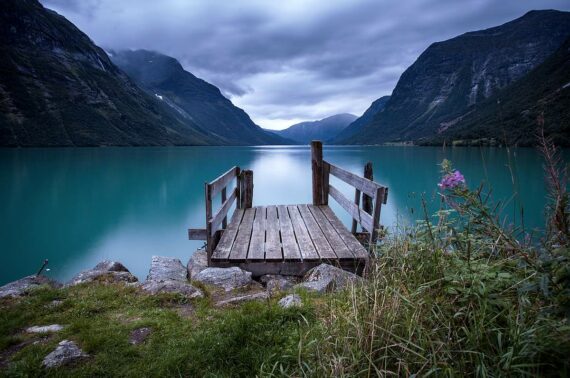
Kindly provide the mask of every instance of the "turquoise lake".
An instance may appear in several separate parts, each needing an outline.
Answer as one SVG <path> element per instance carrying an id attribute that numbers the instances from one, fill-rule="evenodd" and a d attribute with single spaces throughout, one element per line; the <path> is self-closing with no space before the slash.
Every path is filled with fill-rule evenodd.
<path id="1" fill-rule="evenodd" d="M 187 228 L 204 228 L 204 182 L 213 179 L 234 165 L 254 170 L 254 205 L 311 203 L 310 147 L 261 146 L 257 147 L 96 148 L 68 149 L 0 149 L 0 198 L 4 198 L 0 221 L 0 284 L 35 273 L 45 258 L 49 259 L 49 276 L 63 281 L 104 259 L 121 260 L 138 278 L 145 278 L 153 255 L 177 256 L 185 265 L 192 253 L 204 243 L 187 240 Z M 389 187 L 389 199 L 381 214 L 381 222 L 388 227 L 421 217 L 420 197 L 424 195 L 432 211 L 440 207 L 437 186 L 440 176 L 438 164 L 446 157 L 463 173 L 470 187 L 477 187 L 482 181 L 492 185 L 494 199 L 508 202 L 507 216 L 520 223 L 520 208 L 524 208 L 524 223 L 527 228 L 544 228 L 545 187 L 542 172 L 542 160 L 536 150 L 528 148 L 510 150 L 498 148 L 374 147 L 338 146 L 324 148 L 324 159 L 360 175 L 366 161 L 373 161 L 375 180 Z M 350 218 L 331 200 L 333 209 L 348 226 Z M 349 187 L 335 183 L 350 199 L 354 193 Z M 565 161 L 570 157 L 565 150 Z"/>

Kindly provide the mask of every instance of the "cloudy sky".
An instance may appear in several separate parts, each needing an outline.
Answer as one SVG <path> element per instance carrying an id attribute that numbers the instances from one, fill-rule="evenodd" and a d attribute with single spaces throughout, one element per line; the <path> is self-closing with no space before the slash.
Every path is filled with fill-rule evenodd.
<path id="1" fill-rule="evenodd" d="M 444 40 L 465 32 L 498 25 L 520 16 L 532 9 L 549 9 L 570 10 L 570 1 L 564 0 L 287 0 L 279 1 L 259 0 L 41 0 L 44 5 L 62 14 L 84 31 L 100 46 L 115 49 L 150 49 L 175 57 L 192 73 L 218 86 L 234 103 L 242 108 L 262 127 L 280 129 L 297 122 L 317 119 L 343 112 L 359 115 L 379 96 L 390 94 L 402 72 L 433 42 Z"/>

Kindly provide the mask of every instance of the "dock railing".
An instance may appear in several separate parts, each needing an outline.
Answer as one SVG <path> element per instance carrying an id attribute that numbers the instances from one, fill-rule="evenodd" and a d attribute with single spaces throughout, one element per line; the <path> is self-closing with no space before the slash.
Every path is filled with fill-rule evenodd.
<path id="1" fill-rule="evenodd" d="M 357 235 L 357 224 L 360 224 L 364 232 L 368 234 L 368 245 L 370 249 L 377 242 L 380 225 L 381 206 L 387 203 L 388 188 L 377 183 L 368 178 L 359 176 L 323 160 L 322 141 L 311 141 L 313 205 L 328 205 L 329 194 L 352 218 L 352 233 Z M 348 200 L 337 188 L 330 184 L 330 174 L 355 188 L 355 201 Z M 364 169 L 364 174 L 372 179 L 372 163 L 367 163 Z"/>
<path id="2" fill-rule="evenodd" d="M 235 166 L 214 180 L 204 184 L 205 188 L 206 224 L 206 229 L 188 229 L 188 236 L 190 240 L 205 240 L 208 260 L 208 264 L 210 264 L 211 256 L 219 241 L 223 231 L 227 226 L 228 214 L 235 202 L 236 208 L 241 209 L 251 208 L 253 203 L 253 171 L 249 170 L 241 170 L 240 167 Z M 217 211 L 213 214 L 213 199 L 221 192 L 221 205 Z M 235 179 L 235 187 L 229 189 L 230 193 L 228 197 L 228 189 Z"/>

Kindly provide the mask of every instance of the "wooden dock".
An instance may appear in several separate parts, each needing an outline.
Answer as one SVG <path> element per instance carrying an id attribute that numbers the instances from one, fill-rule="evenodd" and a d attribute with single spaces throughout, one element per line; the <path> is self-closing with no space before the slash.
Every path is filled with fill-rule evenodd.
<path id="1" fill-rule="evenodd" d="M 189 238 L 195 240 L 205 240 L 209 266 L 224 267 L 238 266 L 258 276 L 265 274 L 302 275 L 308 270 L 324 262 L 358 273 L 362 272 L 368 260 L 369 249 L 376 243 L 382 204 L 386 204 L 388 189 L 372 180 L 372 168 L 370 162 L 365 169 L 365 174 L 368 178 L 358 176 L 323 160 L 321 142 L 315 140 L 311 145 L 312 154 L 313 204 L 253 206 L 253 172 L 234 167 L 213 181 L 205 184 L 206 218 L 206 229 L 189 229 Z M 351 232 L 346 228 L 328 205 L 329 196 L 353 217 Z M 356 188 L 354 202 L 348 199 L 329 182 L 330 174 Z M 219 194 L 221 198 L 221 207 L 213 214 L 212 201 Z M 228 213 L 235 202 L 236 208 L 228 224 Z M 228 195 L 228 187 L 234 182 L 235 186 Z M 363 232 L 357 232 L 359 223 Z"/>

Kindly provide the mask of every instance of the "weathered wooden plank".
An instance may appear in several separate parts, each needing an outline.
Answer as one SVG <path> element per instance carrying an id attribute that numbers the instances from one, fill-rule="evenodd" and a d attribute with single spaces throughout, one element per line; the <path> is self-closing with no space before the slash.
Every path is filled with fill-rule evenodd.
<path id="1" fill-rule="evenodd" d="M 372 214 L 373 223 L 371 229 L 369 229 L 371 235 L 370 238 L 370 248 L 372 248 L 375 244 L 377 240 L 378 232 L 379 227 L 380 229 L 380 224 L 381 206 L 384 201 L 385 187 L 379 187 L 376 194 L 374 197 L 373 216 Z"/>
<path id="2" fill-rule="evenodd" d="M 221 191 L 221 203 L 222 205 L 226 202 L 227 198 L 227 189 L 225 186 Z M 228 228 L 227 227 L 227 216 L 225 216 L 222 221 L 222 229 Z M 237 194 L 237 189 L 235 189 L 235 190 Z"/>
<path id="3" fill-rule="evenodd" d="M 279 230 L 279 223 L 277 210 L 277 206 L 268 206 L 267 209 L 266 232 L 266 240 L 265 249 L 266 253 L 265 260 L 282 260 L 283 258 Z"/>
<path id="4" fill-rule="evenodd" d="M 370 195 L 364 194 L 362 200 L 362 209 L 367 213 L 372 215 L 373 205 L 373 199 Z M 364 178 L 368 179 L 372 181 L 373 181 L 373 169 L 372 162 L 367 162 L 364 168 Z"/>
<path id="5" fill-rule="evenodd" d="M 214 241 L 211 236 L 212 234 L 212 227 L 211 223 L 212 211 L 212 194 L 211 185 L 206 182 L 204 186 L 205 190 L 205 205 L 206 227 L 207 238 L 206 241 L 206 248 L 208 264 L 210 262 L 212 254 L 215 249 Z"/>
<path id="6" fill-rule="evenodd" d="M 282 244 L 283 256 L 285 260 L 301 260 L 301 256 L 300 252 L 299 247 L 296 240 L 294 231 L 287 207 L 283 205 L 279 205 L 277 208 L 278 210 L 278 214 L 280 231 Z"/>
<path id="7" fill-rule="evenodd" d="M 244 215 L 240 225 L 238 231 L 236 238 L 229 257 L 230 260 L 242 261 L 246 260 L 252 233 L 253 223 L 255 215 L 256 209 L 254 208 L 244 209 Z"/>
<path id="8" fill-rule="evenodd" d="M 327 218 L 323 213 L 320 208 L 322 206 L 308 206 L 309 210 L 318 224 L 323 234 L 336 255 L 338 259 L 353 259 L 354 256 L 336 230 L 332 225 Z"/>
<path id="9" fill-rule="evenodd" d="M 323 192 L 322 205 L 328 205 L 329 190 L 330 174 L 330 164 L 324 161 L 323 162 Z"/>
<path id="10" fill-rule="evenodd" d="M 253 190 L 254 186 L 253 181 L 253 170 L 243 170 L 241 174 L 240 180 L 241 186 L 241 192 L 240 207 L 244 209 L 251 208 L 253 205 Z"/>
<path id="11" fill-rule="evenodd" d="M 323 162 L 322 141 L 311 141 L 311 153 L 312 175 L 312 191 L 313 205 L 323 205 Z"/>
<path id="12" fill-rule="evenodd" d="M 253 225 L 251 240 L 247 257 L 248 261 L 264 260 L 265 256 L 265 244 L 266 222 L 266 209 L 263 205 L 259 207 L 256 207 L 255 217 Z"/>
<path id="13" fill-rule="evenodd" d="M 303 260 L 318 260 L 319 256 L 311 239 L 305 224 L 302 218 L 297 206 L 291 205 L 287 206 L 299 249 Z"/>
<path id="14" fill-rule="evenodd" d="M 188 236 L 189 240 L 207 240 L 207 230 L 205 229 L 188 229 Z"/>
<path id="15" fill-rule="evenodd" d="M 361 177 L 343 169 L 334 165 L 329 163 L 330 165 L 330 173 L 348 184 L 360 190 L 371 197 L 374 197 L 378 188 L 382 186 L 370 180 Z"/>
<path id="16" fill-rule="evenodd" d="M 252 273 L 253 277 L 259 277 L 266 274 L 302 276 L 309 270 L 321 264 L 322 262 L 318 260 L 313 260 L 311 261 L 282 261 L 246 262 L 214 261 L 212 262 L 212 266 L 221 267 L 225 268 L 235 266 L 239 267 Z M 355 259 L 353 260 L 337 260 L 335 265 L 345 270 L 358 274 L 362 274 L 365 266 L 365 260 L 359 259 Z"/>
<path id="17" fill-rule="evenodd" d="M 307 227 L 310 236 L 321 259 L 333 259 L 337 258 L 337 257 L 333 249 L 329 244 L 325 236 L 319 226 L 317 222 L 311 213 L 307 205 L 298 205 L 299 211 Z"/>
<path id="18" fill-rule="evenodd" d="M 337 189 L 333 186 L 329 184 L 329 193 L 336 201 L 342 207 L 352 216 L 352 218 L 359 222 L 364 228 L 368 230 L 372 228 L 372 217 L 359 208 L 355 204 L 350 201 Z"/>
<path id="19" fill-rule="evenodd" d="M 231 250 L 238 232 L 244 214 L 244 210 L 240 209 L 236 209 L 229 224 L 221 238 L 212 256 L 212 259 L 221 260 L 226 260 L 229 258 Z"/>
<path id="20" fill-rule="evenodd" d="M 364 259 L 368 258 L 368 253 L 362 245 L 355 237 L 355 236 L 348 231 L 343 224 L 334 213 L 330 207 L 326 206 L 321 206 L 320 208 L 323 213 L 327 218 L 332 225 L 336 230 L 346 245 L 352 252 L 356 258 L 360 258 Z"/>
<path id="21" fill-rule="evenodd" d="M 355 189 L 355 199 L 354 204 L 355 204 L 358 209 L 360 205 L 361 194 L 361 192 L 359 189 Z M 358 220 L 357 222 L 357 220 L 353 218 L 352 223 L 351 231 L 354 235 L 357 231 Z"/>
<path id="22" fill-rule="evenodd" d="M 234 179 L 236 178 L 239 173 L 239 168 L 235 166 L 211 182 L 209 184 L 211 188 L 211 197 L 214 197 Z"/>
<path id="23" fill-rule="evenodd" d="M 218 228 L 218 227 L 222 222 L 224 218 L 226 218 L 227 214 L 237 197 L 237 189 L 234 189 L 229 197 L 222 205 L 216 214 L 212 218 L 210 222 L 211 224 L 211 230 L 210 228 L 211 236 Z"/>

